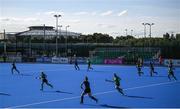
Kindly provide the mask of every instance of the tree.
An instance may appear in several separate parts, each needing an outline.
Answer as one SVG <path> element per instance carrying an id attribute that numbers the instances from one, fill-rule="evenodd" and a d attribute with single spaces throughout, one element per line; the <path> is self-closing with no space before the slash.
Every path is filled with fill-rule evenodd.
<path id="1" fill-rule="evenodd" d="M 171 38 L 170 37 L 169 33 L 167 33 L 163 35 L 163 38 L 167 39 Z"/>
<path id="2" fill-rule="evenodd" d="M 180 40 L 180 34 L 176 34 L 176 39 L 179 40 Z"/>

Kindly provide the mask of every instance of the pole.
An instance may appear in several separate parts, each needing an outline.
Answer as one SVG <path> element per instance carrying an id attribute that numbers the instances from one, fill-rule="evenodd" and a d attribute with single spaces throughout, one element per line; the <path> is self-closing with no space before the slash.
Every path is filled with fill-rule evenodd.
<path id="1" fill-rule="evenodd" d="M 43 26 L 43 55 L 45 55 L 45 43 L 46 45 L 45 40 L 46 40 L 45 33 L 45 23 Z"/>
<path id="2" fill-rule="evenodd" d="M 151 23 L 150 26 L 150 39 L 152 35 L 152 30 L 151 26 L 155 24 L 153 23 Z"/>
<path id="3" fill-rule="evenodd" d="M 6 49 L 6 33 L 4 28 L 4 52 L 5 56 L 7 52 Z"/>
<path id="4" fill-rule="evenodd" d="M 131 30 L 131 35 L 132 37 L 133 30 Z"/>
<path id="5" fill-rule="evenodd" d="M 147 23 L 145 24 L 149 25 L 150 29 L 149 27 L 150 30 L 148 31 L 150 32 L 149 35 L 150 39 L 152 34 L 151 30 L 151 26 L 155 24 L 153 23 Z"/>
<path id="6" fill-rule="evenodd" d="M 56 56 L 58 56 L 58 18 L 62 16 L 60 15 L 54 15 L 54 16 L 56 19 Z"/>
<path id="7" fill-rule="evenodd" d="M 150 34 L 149 35 L 151 39 L 151 24 L 149 25 L 150 27 Z"/>
<path id="8" fill-rule="evenodd" d="M 147 23 L 142 23 L 143 26 L 144 24 L 144 38 L 146 38 L 146 27 Z"/>
<path id="9" fill-rule="evenodd" d="M 62 25 L 58 26 L 59 28 L 58 32 L 59 31 L 58 37 L 60 40 L 60 44 L 62 40 L 61 39 L 61 29 Z M 59 50 L 58 49 L 58 51 L 59 51 Z"/>
<path id="10" fill-rule="evenodd" d="M 69 26 L 68 24 L 66 27 L 66 36 L 65 40 L 66 38 L 65 43 L 66 47 L 65 52 L 67 57 L 68 50 L 67 52 L 68 48 L 67 39 L 68 38 L 67 29 Z"/>
<path id="11" fill-rule="evenodd" d="M 31 47 L 31 34 L 29 37 L 29 56 L 31 57 L 32 56 Z"/>
<path id="12" fill-rule="evenodd" d="M 56 47 L 56 53 L 55 53 L 57 57 L 57 51 L 58 53 L 57 46 L 57 42 L 58 32 L 57 28 L 58 22 L 58 18 L 59 17 L 55 16 L 56 20 L 56 27 L 55 31 L 56 35 L 55 39 Z"/>
<path id="13" fill-rule="evenodd" d="M 17 55 L 17 34 L 15 35 L 16 45 L 16 57 Z"/>
<path id="14" fill-rule="evenodd" d="M 65 51 L 67 57 L 67 45 L 68 47 L 67 42 L 67 25 L 66 28 L 66 33 L 65 44 L 66 46 Z"/>
<path id="15" fill-rule="evenodd" d="M 127 35 L 127 29 L 125 29 L 126 33 L 126 37 Z"/>
<path id="16" fill-rule="evenodd" d="M 144 25 L 144 36 L 146 39 L 146 25 Z"/>
<path id="17" fill-rule="evenodd" d="M 60 43 L 62 41 L 61 36 L 61 30 L 62 24 L 60 27 L 59 33 L 60 32 L 59 34 L 60 38 Z"/>
<path id="18" fill-rule="evenodd" d="M 58 41 L 58 17 L 56 17 L 56 57 L 58 54 L 58 43 L 57 45 Z"/>

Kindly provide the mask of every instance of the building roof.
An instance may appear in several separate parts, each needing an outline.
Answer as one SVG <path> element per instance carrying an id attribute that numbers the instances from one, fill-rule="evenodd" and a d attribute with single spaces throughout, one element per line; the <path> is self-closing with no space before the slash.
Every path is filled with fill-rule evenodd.
<path id="1" fill-rule="evenodd" d="M 31 26 L 30 25 L 29 30 L 45 30 L 43 29 L 48 30 L 53 30 L 54 27 L 52 26 Z"/>
<path id="2" fill-rule="evenodd" d="M 46 27 L 42 26 L 30 26 L 28 31 L 19 32 L 17 35 L 18 36 L 44 36 L 44 31 L 45 33 L 45 35 L 48 36 L 56 36 L 56 29 L 55 31 L 54 27 L 50 26 L 44 26 Z M 81 33 L 77 33 L 68 31 L 67 32 L 63 30 L 60 31 L 59 29 L 58 33 L 59 35 L 64 36 L 76 36 L 77 37 L 81 35 Z"/>

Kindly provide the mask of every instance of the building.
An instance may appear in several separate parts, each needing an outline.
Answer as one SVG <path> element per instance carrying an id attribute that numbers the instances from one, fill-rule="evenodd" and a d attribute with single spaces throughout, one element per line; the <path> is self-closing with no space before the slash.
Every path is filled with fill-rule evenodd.
<path id="1" fill-rule="evenodd" d="M 5 33 L 5 37 L 7 45 L 7 51 L 9 55 L 10 53 L 10 52 L 18 54 L 21 53 L 21 56 L 25 56 L 40 55 L 45 54 L 51 56 L 55 54 L 55 52 L 59 54 L 61 53 L 62 55 L 66 53 L 70 48 L 68 48 L 72 43 L 67 40 L 72 38 L 69 37 L 75 38 L 79 38 L 77 37 L 81 36 L 81 33 L 77 33 L 63 30 L 58 30 L 58 32 L 55 30 L 53 26 L 31 26 L 30 25 L 29 30 L 15 33 L 11 32 L 7 32 Z M 0 33 L 0 49 L 3 49 L 4 33 Z M 57 37 L 57 40 L 54 39 Z M 1 55 L 1 51 L 0 53 Z"/>
<path id="2" fill-rule="evenodd" d="M 5 38 L 8 39 L 15 39 L 16 36 L 20 37 L 23 36 L 21 37 L 31 36 L 32 38 L 36 37 L 36 38 L 40 37 L 39 38 L 45 37 L 47 39 L 51 38 L 56 37 L 56 31 L 53 26 L 31 26 L 30 25 L 29 30 L 21 32 L 6 32 L 5 35 L 6 34 Z M 58 36 L 61 37 L 65 37 L 69 36 L 74 37 L 78 37 L 82 34 L 81 33 L 77 33 L 63 30 L 58 30 Z M 4 33 L 1 33 L 0 34 L 0 40 L 3 40 L 4 38 Z"/>
<path id="3" fill-rule="evenodd" d="M 54 27 L 50 26 L 31 26 L 30 25 L 29 30 L 17 33 L 16 36 L 24 36 L 22 37 L 31 36 L 32 38 L 37 37 L 35 38 L 41 37 L 39 38 L 45 37 L 46 39 L 50 39 L 57 36 L 56 29 L 55 31 Z M 67 36 L 75 37 L 79 37 L 81 34 L 80 33 L 70 32 L 71 31 L 58 30 L 58 36 L 61 37 L 69 37 Z"/>
<path id="4" fill-rule="evenodd" d="M 15 39 L 15 34 L 16 36 L 17 32 L 9 32 L 5 33 L 5 38 L 4 35 L 4 33 L 0 33 L 0 40 L 4 40 L 4 38 L 6 39 Z"/>

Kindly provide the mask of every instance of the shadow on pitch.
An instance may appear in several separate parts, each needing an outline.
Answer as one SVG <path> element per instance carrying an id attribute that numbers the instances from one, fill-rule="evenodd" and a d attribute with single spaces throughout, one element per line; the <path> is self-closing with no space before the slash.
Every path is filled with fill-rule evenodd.
<path id="1" fill-rule="evenodd" d="M 106 104 L 82 104 L 84 105 L 97 107 L 98 106 L 105 108 L 129 108 L 127 107 L 114 106 Z"/>
<path id="2" fill-rule="evenodd" d="M 157 75 L 152 76 L 148 75 L 144 75 L 144 77 L 153 77 L 151 78 L 156 77 L 164 77 L 165 78 L 166 77 L 167 79 L 167 76 L 163 76 Z"/>
<path id="3" fill-rule="evenodd" d="M 108 71 L 104 71 L 96 70 L 91 70 L 89 71 L 101 73 L 106 73 Z"/>
<path id="4" fill-rule="evenodd" d="M 0 76 L 32 76 L 34 75 L 26 74 L 1 74 Z"/>
<path id="5" fill-rule="evenodd" d="M 106 108 L 129 108 L 127 107 L 114 106 L 106 104 L 102 104 L 104 105 L 99 105 Z"/>
<path id="6" fill-rule="evenodd" d="M 152 97 L 148 97 L 138 96 L 134 96 L 126 95 L 126 97 L 134 98 L 147 99 L 154 99 Z"/>
<path id="7" fill-rule="evenodd" d="M 49 93 L 59 93 L 70 94 L 74 94 L 70 92 L 67 92 L 58 90 L 56 91 L 44 91 L 42 92 Z"/>
<path id="8" fill-rule="evenodd" d="M 19 73 L 21 74 L 14 73 L 16 74 L 10 74 L 10 76 L 34 76 L 30 74 L 25 74 Z"/>
<path id="9" fill-rule="evenodd" d="M 0 91 L 0 95 L 6 96 L 10 96 L 12 95 L 5 93 L 1 93 Z"/>

